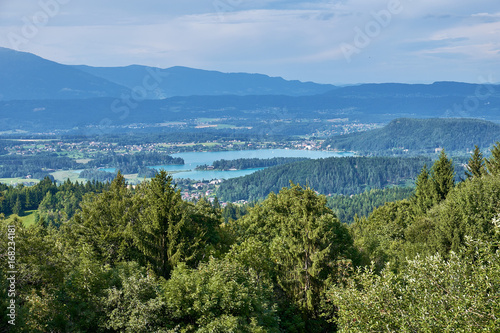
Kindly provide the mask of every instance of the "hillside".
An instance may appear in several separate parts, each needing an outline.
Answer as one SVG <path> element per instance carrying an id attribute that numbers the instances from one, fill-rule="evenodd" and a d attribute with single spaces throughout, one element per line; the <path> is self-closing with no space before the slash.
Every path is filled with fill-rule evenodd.
<path id="1" fill-rule="evenodd" d="M 392 185 L 396 185 L 416 178 L 424 164 L 430 165 L 432 159 L 423 157 L 408 158 L 378 157 L 371 158 L 363 157 L 349 157 L 309 160 L 268 168 L 243 177 L 234 178 L 224 181 L 218 190 L 217 196 L 223 201 L 256 200 L 264 198 L 271 192 L 277 193 L 282 188 L 290 185 L 290 181 L 313 188 L 322 194 L 357 194 L 372 188 L 382 188 Z"/>
<path id="2" fill-rule="evenodd" d="M 128 93 L 129 89 L 120 85 L 78 70 L 69 66 L 50 61 L 29 53 L 20 52 L 0 47 L 0 100 L 23 100 L 46 99 L 62 99 L 87 98 L 119 96 L 123 93 Z"/>
<path id="3" fill-rule="evenodd" d="M 500 125 L 487 121 L 476 119 L 461 119 L 457 118 L 445 119 L 417 119 L 402 118 L 391 121 L 386 127 L 365 132 L 332 137 L 324 143 L 323 146 L 342 150 L 357 151 L 370 154 L 393 153 L 404 153 L 406 149 L 409 153 L 432 152 L 437 148 L 443 148 L 448 151 L 460 151 L 473 150 L 475 143 L 481 148 L 488 148 L 500 139 Z"/>
<path id="4" fill-rule="evenodd" d="M 289 81 L 279 77 L 272 77 L 261 74 L 239 73 L 225 73 L 177 66 L 164 69 L 137 65 L 122 67 L 105 67 L 73 66 L 79 70 L 127 87 L 131 89 L 143 86 L 145 78 L 150 76 L 154 80 L 147 81 L 156 87 L 148 91 L 148 98 L 157 99 L 178 96 L 205 95 L 284 95 L 295 96 L 320 94 L 336 88 L 335 86 L 327 84 L 319 84 L 311 82 L 302 82 L 295 80 Z"/>

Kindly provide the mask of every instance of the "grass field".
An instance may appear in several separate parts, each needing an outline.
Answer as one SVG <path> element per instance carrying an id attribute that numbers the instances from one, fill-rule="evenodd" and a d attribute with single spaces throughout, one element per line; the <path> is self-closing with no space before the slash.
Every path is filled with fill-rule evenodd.
<path id="1" fill-rule="evenodd" d="M 35 222 L 35 216 L 36 210 L 32 210 L 30 211 L 26 211 L 24 215 L 22 216 L 18 216 L 17 214 L 13 214 L 8 217 L 7 220 L 7 221 L 11 221 L 16 217 L 20 219 L 23 223 L 25 227 L 27 227 L 33 225 Z"/>
<path id="2" fill-rule="evenodd" d="M 60 181 L 65 181 L 69 178 L 71 182 L 80 181 L 86 181 L 85 179 L 79 178 L 79 174 L 75 172 L 73 171 L 75 170 L 60 170 L 62 171 L 57 171 L 50 174 L 55 177 L 54 178 L 54 179 Z"/>
<path id="3" fill-rule="evenodd" d="M 4 183 L 8 185 L 9 185 L 17 183 L 31 182 L 38 183 L 39 181 L 38 179 L 34 179 L 16 178 L 0 178 L 0 183 Z"/>

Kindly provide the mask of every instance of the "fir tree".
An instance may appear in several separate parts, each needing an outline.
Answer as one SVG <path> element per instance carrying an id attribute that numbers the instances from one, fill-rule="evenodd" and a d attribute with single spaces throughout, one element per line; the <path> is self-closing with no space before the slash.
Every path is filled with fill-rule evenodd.
<path id="1" fill-rule="evenodd" d="M 483 156 L 478 146 L 476 145 L 474 150 L 470 158 L 466 167 L 467 171 L 465 173 L 468 179 L 475 177 L 480 177 L 486 173 L 485 164 Z"/>
<path id="2" fill-rule="evenodd" d="M 442 150 L 439 158 L 434 164 L 432 168 L 432 178 L 437 195 L 438 201 L 444 200 L 449 192 L 454 186 L 454 178 L 455 174 L 453 165 L 452 160 L 448 158 L 444 150 Z"/>
<path id="3" fill-rule="evenodd" d="M 422 211 L 420 212 L 425 212 L 436 203 L 437 197 L 437 192 L 426 164 L 425 164 L 417 178 L 416 183 L 415 195 L 414 195 L 416 206 Z"/>
<path id="4" fill-rule="evenodd" d="M 491 150 L 491 157 L 488 159 L 486 159 L 486 167 L 489 173 L 493 175 L 497 175 L 500 174 L 500 142 L 497 141 L 496 143 Z"/>

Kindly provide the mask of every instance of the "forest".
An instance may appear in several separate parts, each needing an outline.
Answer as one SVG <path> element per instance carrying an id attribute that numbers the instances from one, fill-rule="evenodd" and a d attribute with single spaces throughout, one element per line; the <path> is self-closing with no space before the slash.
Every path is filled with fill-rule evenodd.
<path id="1" fill-rule="evenodd" d="M 382 204 L 365 216 L 355 216 L 350 224 L 343 223 L 327 205 L 329 200 L 308 185 L 290 184 L 253 205 L 224 211 L 216 199 L 212 204 L 203 198 L 195 202 L 184 202 L 170 175 L 163 171 L 134 188 L 128 186 L 120 172 L 109 185 L 96 182 L 55 184 L 47 178 L 31 188 L 2 186 L 2 202 L 24 203 L 26 209 L 38 206 L 39 216 L 34 224 L 26 226 L 17 218 L 0 217 L 1 234 L 9 240 L 0 242 L 3 260 L 8 252 L 15 279 L 1 266 L 0 288 L 12 290 L 14 296 L 0 295 L 0 316 L 15 321 L 15 327 L 2 320 L 0 330 L 18 332 L 398 332 L 495 332 L 500 330 L 500 143 L 496 143 L 487 159 L 477 146 L 468 161 L 466 177 L 457 183 L 453 163 L 444 151 L 432 164 L 422 166 L 416 176 L 415 189 L 407 198 L 400 200 L 398 191 L 386 192 L 396 200 Z M 362 195 L 376 198 L 380 193 L 369 191 Z M 15 315 L 7 308 L 15 302 Z M 59 210 L 66 213 L 54 217 Z"/>
<path id="2" fill-rule="evenodd" d="M 258 200 L 265 198 L 271 192 L 277 193 L 281 188 L 289 185 L 291 181 L 303 185 L 307 185 L 322 194 L 343 194 L 348 195 L 361 193 L 374 188 L 379 189 L 392 185 L 400 185 L 410 179 L 415 179 L 424 164 L 430 164 L 432 160 L 426 157 L 401 158 L 393 157 L 340 157 L 322 159 L 308 160 L 292 163 L 261 170 L 243 177 L 229 179 L 222 183 L 217 192 L 218 197 L 223 201 Z"/>
<path id="3" fill-rule="evenodd" d="M 363 132 L 331 137 L 324 142 L 323 146 L 341 150 L 350 150 L 357 151 L 365 155 L 395 155 L 399 154 L 414 155 L 433 153 L 436 148 L 443 148 L 450 152 L 462 152 L 466 150 L 473 151 L 475 144 L 484 149 L 491 147 L 500 135 L 500 125 L 493 122 L 477 119 L 455 118 L 437 118 L 425 119 L 397 118 L 382 128 Z"/>
<path id="4" fill-rule="evenodd" d="M 233 168 L 239 170 L 254 168 L 267 167 L 275 166 L 300 161 L 306 160 L 308 158 L 292 157 L 277 157 L 273 158 L 264 159 L 254 158 L 244 158 L 231 160 L 227 160 L 223 159 L 214 161 L 211 166 L 205 165 L 196 166 L 196 170 L 205 170 L 209 169 L 216 170 L 228 170 Z"/>

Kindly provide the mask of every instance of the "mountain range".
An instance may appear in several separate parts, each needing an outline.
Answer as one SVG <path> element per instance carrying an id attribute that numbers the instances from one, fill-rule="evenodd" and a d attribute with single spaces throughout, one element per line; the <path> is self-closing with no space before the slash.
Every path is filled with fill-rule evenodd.
<path id="1" fill-rule="evenodd" d="M 224 127 L 251 128 L 255 131 L 264 132 L 270 129 L 289 135 L 313 133 L 326 128 L 330 120 L 345 119 L 350 123 L 388 123 L 395 118 L 445 118 L 456 117 L 479 118 L 492 121 L 500 121 L 500 85 L 451 82 L 438 82 L 431 84 L 403 84 L 399 83 L 363 84 L 352 86 L 338 86 L 308 82 L 292 81 L 260 74 L 226 73 L 181 67 L 173 67 L 165 69 L 135 65 L 124 67 L 99 67 L 63 65 L 28 53 L 0 48 L 0 125 L 5 130 L 46 131 L 56 129 L 64 130 L 112 126 L 118 127 L 145 126 L 161 123 L 181 122 L 195 126 L 196 119 L 222 119 Z M 279 129 L 294 127 L 292 131 Z"/>
<path id="2" fill-rule="evenodd" d="M 334 89 L 333 85 L 294 81 L 288 81 L 278 77 L 271 77 L 261 74 L 233 73 L 224 73 L 177 66 L 165 69 L 136 65 L 121 67 L 107 67 L 73 66 L 60 64 L 29 53 L 22 52 L 0 47 L 0 100 L 67 99 L 80 99 L 100 97 L 119 97 L 123 94 L 134 92 L 144 99 L 161 99 L 174 96 L 209 95 L 289 95 L 293 96 L 318 94 Z"/>

